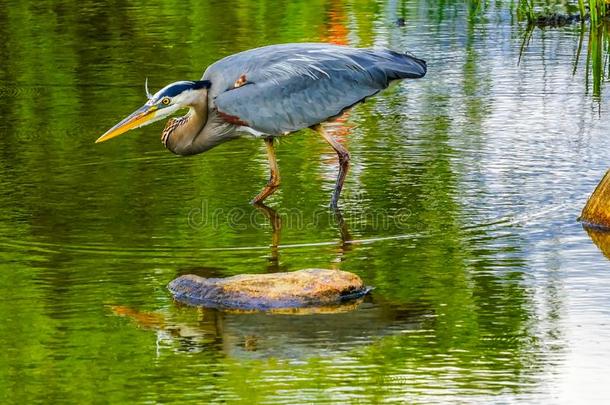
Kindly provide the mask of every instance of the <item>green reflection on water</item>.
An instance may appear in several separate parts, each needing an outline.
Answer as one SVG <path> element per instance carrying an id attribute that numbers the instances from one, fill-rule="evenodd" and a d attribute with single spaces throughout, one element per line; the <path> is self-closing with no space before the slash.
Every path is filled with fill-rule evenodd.
<path id="1" fill-rule="evenodd" d="M 387 15 L 393 10 L 381 2 L 354 1 L 262 2 L 149 2 L 144 6 L 129 2 L 106 4 L 87 1 L 76 3 L 5 3 L 0 8 L 0 135 L 0 242 L 0 318 L 4 321 L 0 333 L 0 398 L 5 402 L 126 402 L 219 401 L 330 400 L 407 398 L 418 401 L 438 395 L 491 395 L 534 391 L 542 370 L 552 362 L 542 359 L 532 291 L 521 250 L 524 242 L 513 234 L 498 236 L 485 228 L 465 229 L 469 219 L 459 198 L 463 185 L 455 162 L 462 152 L 452 144 L 454 131 L 460 131 L 476 144 L 488 119 L 491 76 L 480 62 L 478 27 L 461 3 L 444 2 L 428 7 L 424 2 L 401 2 L 398 12 L 410 25 L 402 32 Z M 350 113 L 351 131 L 337 130 L 354 154 L 354 165 L 346 185 L 343 214 L 352 239 L 408 236 L 377 243 L 343 244 L 337 220 L 325 210 L 335 174 L 335 159 L 323 142 L 308 131 L 282 141 L 278 148 L 283 188 L 270 202 L 286 218 L 276 240 L 270 224 L 246 203 L 265 181 L 266 171 L 262 146 L 249 140 L 234 141 L 200 157 L 182 160 L 160 150 L 160 124 L 98 146 L 92 141 L 143 100 L 143 77 L 157 88 L 173 80 L 198 78 L 208 64 L 230 53 L 270 43 L 325 40 L 368 46 L 393 35 L 406 36 L 395 45 L 410 48 L 423 56 L 449 41 L 455 48 L 464 44 L 464 58 L 456 66 L 462 81 L 449 90 L 418 82 L 394 88 Z M 306 268 L 335 267 L 357 273 L 376 289 L 372 298 L 352 313 L 316 318 L 234 315 L 181 307 L 173 304 L 164 287 L 176 275 L 191 272 L 215 276 Z M 144 327 L 109 310 L 114 304 L 161 316 L 168 327 Z M 439 40 L 418 46 L 418 26 L 439 33 Z M 267 248 L 275 240 L 283 244 L 313 244 L 307 247 L 279 249 Z M 448 20 L 456 31 L 467 25 L 457 36 L 441 37 Z M 255 351 L 245 350 L 246 339 L 258 341 Z M 464 101 L 457 109 L 451 100 L 456 94 Z M 298 219 L 286 220 L 292 209 Z M 439 78 L 432 70 L 429 83 Z"/>

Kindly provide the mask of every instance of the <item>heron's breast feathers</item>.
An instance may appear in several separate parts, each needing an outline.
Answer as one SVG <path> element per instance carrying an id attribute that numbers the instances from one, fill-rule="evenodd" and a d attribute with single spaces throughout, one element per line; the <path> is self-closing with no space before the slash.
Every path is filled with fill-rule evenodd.
<path id="1" fill-rule="evenodd" d="M 167 149 L 168 145 L 168 141 L 172 133 L 179 127 L 186 123 L 189 118 L 189 114 L 178 118 L 172 118 L 168 120 L 164 129 L 161 135 L 161 139 L 163 144 Z"/>

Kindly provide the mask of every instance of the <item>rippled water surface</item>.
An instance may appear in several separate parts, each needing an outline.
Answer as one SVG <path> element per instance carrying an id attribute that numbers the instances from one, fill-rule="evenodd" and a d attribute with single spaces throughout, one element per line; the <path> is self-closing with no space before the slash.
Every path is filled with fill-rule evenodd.
<path id="1" fill-rule="evenodd" d="M 602 88 L 600 97 L 591 96 L 584 59 L 576 63 L 580 26 L 534 31 L 520 56 L 525 31 L 507 4 L 474 11 L 462 2 L 267 1 L 155 2 L 53 2 L 17 3 L 0 0 L 0 379 L 0 402 L 248 402 L 253 403 L 338 402 L 602 402 L 610 396 L 610 266 L 604 254 L 606 235 L 589 236 L 576 221 L 585 200 L 608 167 L 608 93 Z M 155 90 L 172 81 L 199 78 L 207 65 L 229 54 L 268 43 L 318 41 L 407 49 L 429 61 L 426 79 L 401 83 L 355 109 L 331 130 L 351 151 L 353 164 L 344 191 L 341 219 L 326 210 L 337 166 L 335 155 L 318 135 L 307 130 L 282 140 L 277 149 L 283 184 L 265 212 L 247 204 L 267 180 L 267 165 L 262 142 L 243 138 L 198 156 L 181 159 L 164 150 L 159 139 L 162 124 L 155 124 L 102 144 L 94 144 L 96 137 L 144 102 L 144 77 Z M 211 276 L 298 270 L 309 266 L 353 271 L 375 288 L 371 296 L 336 313 L 291 314 L 244 314 L 200 310 L 175 304 L 164 286 L 185 272 Z"/>

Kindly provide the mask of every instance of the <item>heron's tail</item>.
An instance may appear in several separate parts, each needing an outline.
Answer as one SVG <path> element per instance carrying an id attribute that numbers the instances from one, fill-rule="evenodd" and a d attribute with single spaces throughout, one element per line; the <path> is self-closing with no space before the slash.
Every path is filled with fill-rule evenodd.
<path id="1" fill-rule="evenodd" d="M 400 53 L 388 50 L 387 60 L 383 65 L 389 80 L 412 79 L 420 78 L 424 77 L 427 71 L 427 66 L 426 61 L 415 57 L 409 53 Z"/>
<path id="2" fill-rule="evenodd" d="M 408 78 L 420 78 L 425 76 L 427 72 L 427 64 L 425 60 L 417 58 L 413 55 L 407 52 L 401 56 L 408 59 L 408 63 L 410 63 L 413 69 L 411 71 L 413 75 Z"/>

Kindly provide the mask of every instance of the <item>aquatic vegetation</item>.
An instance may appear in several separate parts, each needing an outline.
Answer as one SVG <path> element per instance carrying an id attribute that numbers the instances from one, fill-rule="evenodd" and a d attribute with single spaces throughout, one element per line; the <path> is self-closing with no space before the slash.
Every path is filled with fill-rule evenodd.
<path id="1" fill-rule="evenodd" d="M 608 8 L 610 3 L 605 0 L 590 0 L 589 5 L 590 17 L 592 25 L 597 25 L 602 19 L 606 17 Z M 579 0 L 581 4 L 584 0 Z M 585 8 L 581 7 L 581 11 Z"/>
<path id="2" fill-rule="evenodd" d="M 542 1 L 538 0 L 519 0 L 517 7 L 517 15 L 520 20 L 524 20 L 533 25 L 550 25 L 550 26 L 563 25 L 555 23 L 559 21 L 572 22 L 590 20 L 593 25 L 597 25 L 608 15 L 608 11 L 610 4 L 609 0 L 577 0 L 577 2 L 569 2 L 553 0 Z"/>
<path id="3" fill-rule="evenodd" d="M 518 6 L 517 10 L 517 14 L 518 18 L 522 19 L 526 19 L 527 21 L 532 22 L 536 19 L 536 14 L 533 0 L 520 0 Z"/>
<path id="4" fill-rule="evenodd" d="M 584 37 L 588 36 L 585 71 L 586 84 L 585 82 L 586 91 L 591 93 L 595 99 L 599 100 L 601 96 L 603 82 L 605 78 L 610 77 L 610 66 L 608 62 L 610 57 L 610 21 L 603 21 L 595 26 L 592 22 L 588 30 L 582 25 L 579 35 L 579 44 L 575 54 L 574 73 L 582 59 Z"/>
<path id="5" fill-rule="evenodd" d="M 533 30 L 537 27 L 542 28 L 559 27 L 578 22 L 581 24 L 577 49 L 575 53 L 573 71 L 575 75 L 582 58 L 584 39 L 588 37 L 586 49 L 585 84 L 586 91 L 591 93 L 595 99 L 600 100 L 602 87 L 605 78 L 610 76 L 610 65 L 607 61 L 610 57 L 609 21 L 610 0 L 580 0 L 576 3 L 569 3 L 550 1 L 545 2 L 534 0 L 519 0 L 517 10 L 517 18 L 528 23 L 521 47 L 521 56 L 527 47 L 531 38 Z"/>

